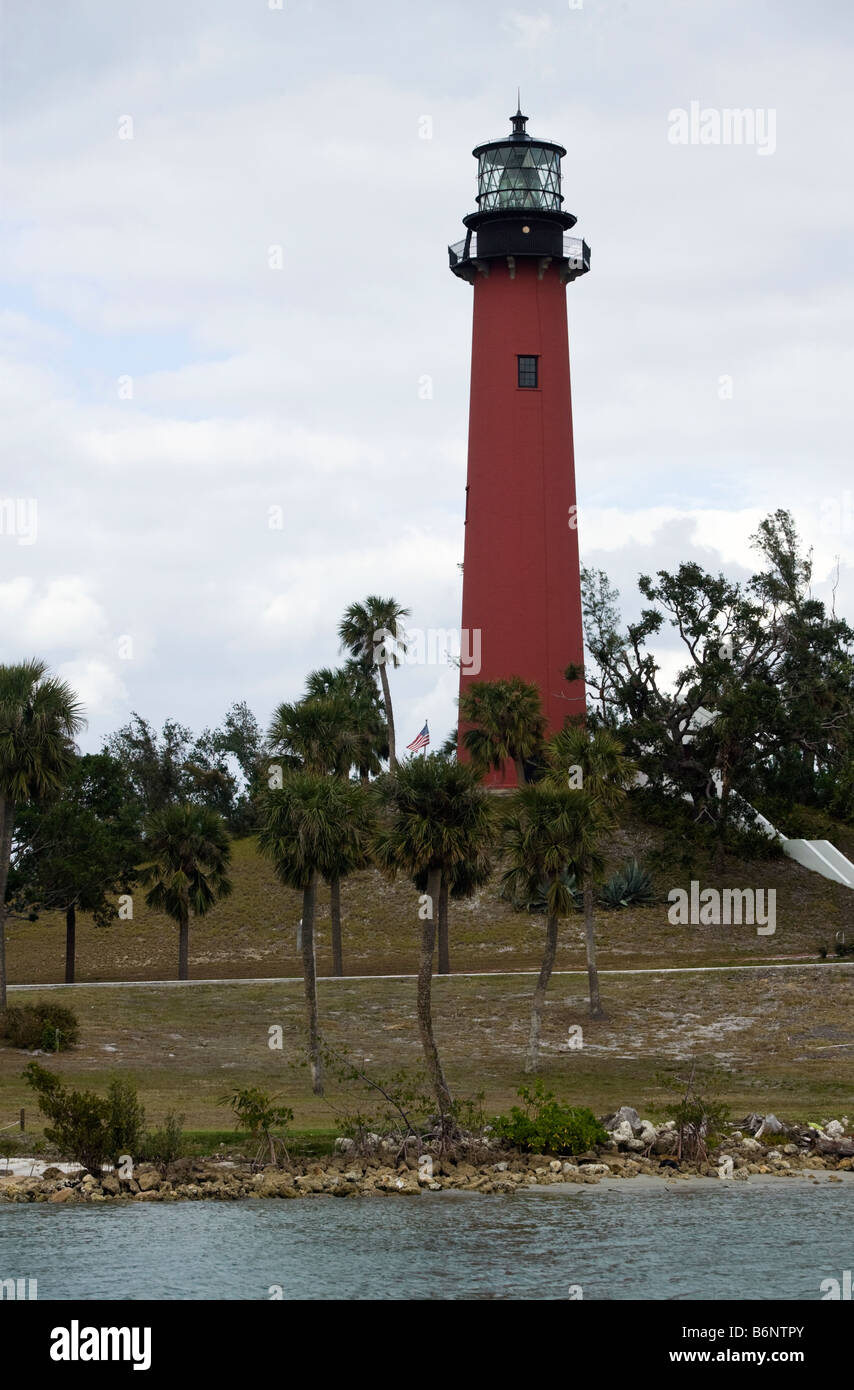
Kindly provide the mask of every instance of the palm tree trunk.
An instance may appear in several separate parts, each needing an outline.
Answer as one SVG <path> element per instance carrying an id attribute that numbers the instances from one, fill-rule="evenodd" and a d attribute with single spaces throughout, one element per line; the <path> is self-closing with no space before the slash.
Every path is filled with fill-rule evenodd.
<path id="1" fill-rule="evenodd" d="M 189 980 L 189 911 L 179 920 L 179 957 L 178 980 Z"/>
<path id="2" fill-rule="evenodd" d="M 383 699 L 388 731 L 389 753 L 389 771 L 394 772 L 396 768 L 395 737 L 394 723 L 386 663 L 382 662 L 379 666 L 380 677 L 383 694 Z"/>
<path id="3" fill-rule="evenodd" d="M 538 1067 L 542 1012 L 546 991 L 555 962 L 558 936 L 558 920 L 556 916 L 549 915 L 547 919 L 546 941 L 543 959 L 533 997 L 528 1049 L 528 1054 L 525 1067 L 526 1073 L 535 1072 Z"/>
<path id="4" fill-rule="evenodd" d="M 314 873 L 303 894 L 302 937 L 302 953 L 309 1050 L 313 1094 L 323 1095 L 322 1076 L 314 943 L 314 924 L 317 884 L 317 874 Z"/>
<path id="5" fill-rule="evenodd" d="M 66 906 L 66 945 L 65 968 L 65 983 L 70 984 L 74 983 L 75 977 L 76 933 L 76 905 L 72 903 Z"/>
<path id="6" fill-rule="evenodd" d="M 5 925 L 7 916 L 5 898 L 11 854 L 12 836 L 14 821 L 14 803 L 8 798 L 0 796 L 0 1009 L 6 1009 L 6 989 L 7 985 L 5 943 Z"/>
<path id="7" fill-rule="evenodd" d="M 330 902 L 333 972 L 334 976 L 344 976 L 342 939 L 340 886 L 340 879 L 337 875 L 330 880 Z"/>
<path id="8" fill-rule="evenodd" d="M 419 1030 L 427 1068 L 443 1123 L 452 1108 L 452 1099 L 443 1074 L 432 1026 L 431 989 L 436 930 L 435 920 L 432 913 L 423 919 L 417 990 L 417 1009 Z M 438 903 L 441 889 L 441 869 L 431 869 L 428 874 L 427 891 L 431 903 Z"/>
<path id="9" fill-rule="evenodd" d="M 438 905 L 438 973 L 443 975 L 450 974 L 449 947 L 449 890 L 446 877 L 443 872 L 440 886 Z"/>
<path id="10" fill-rule="evenodd" d="M 526 778 L 525 773 L 524 760 L 520 758 L 514 758 L 514 763 L 517 779 L 517 784 L 520 788 L 526 785 Z"/>
<path id="11" fill-rule="evenodd" d="M 583 887 L 583 902 L 586 950 L 589 990 L 590 1013 L 593 1018 L 604 1017 L 600 996 L 594 928 L 594 893 L 592 875 L 585 875 Z"/>

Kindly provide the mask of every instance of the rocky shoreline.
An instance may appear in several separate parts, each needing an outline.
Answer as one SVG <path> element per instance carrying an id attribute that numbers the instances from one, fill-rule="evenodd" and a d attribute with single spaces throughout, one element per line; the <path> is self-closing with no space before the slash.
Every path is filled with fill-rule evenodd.
<path id="1" fill-rule="evenodd" d="M 361 1150 L 349 1138 L 336 1140 L 336 1153 L 323 1159 L 257 1170 L 253 1165 L 222 1160 L 179 1160 L 164 1171 L 152 1164 L 135 1164 L 132 1177 L 119 1170 L 96 1176 L 79 1169 L 69 1172 L 52 1165 L 38 1175 L 0 1175 L 0 1202 L 104 1203 L 407 1195 L 450 1190 L 496 1194 L 555 1184 L 596 1184 L 603 1180 L 660 1177 L 670 1181 L 702 1178 L 746 1181 L 752 1176 L 793 1178 L 827 1173 L 827 1181 L 843 1182 L 845 1173 L 854 1173 L 854 1140 L 847 1133 L 847 1120 L 826 1122 L 821 1126 L 786 1126 L 772 1115 L 748 1117 L 698 1163 L 678 1157 L 679 1137 L 672 1122 L 658 1126 L 641 1119 L 630 1106 L 604 1120 L 609 1142 L 571 1159 L 497 1149 L 496 1140 L 481 1142 L 475 1155 L 451 1157 L 412 1142 L 403 1145 L 371 1134 Z M 770 1144 L 761 1140 L 771 1134 Z"/>

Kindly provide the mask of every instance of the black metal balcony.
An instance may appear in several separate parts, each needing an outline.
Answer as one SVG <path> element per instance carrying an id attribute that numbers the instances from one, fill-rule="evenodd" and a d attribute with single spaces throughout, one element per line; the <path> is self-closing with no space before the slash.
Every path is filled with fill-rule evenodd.
<path id="1" fill-rule="evenodd" d="M 568 281 L 576 279 L 590 270 L 590 248 L 583 239 L 564 234 L 562 238 L 562 257 L 559 262 L 564 279 Z M 450 268 L 456 274 L 464 279 L 473 280 L 478 268 L 478 231 L 471 230 L 465 239 L 448 247 Z"/>

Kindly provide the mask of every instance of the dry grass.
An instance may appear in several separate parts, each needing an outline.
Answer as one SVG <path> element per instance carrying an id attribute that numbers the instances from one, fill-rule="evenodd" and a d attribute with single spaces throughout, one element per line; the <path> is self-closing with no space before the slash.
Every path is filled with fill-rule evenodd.
<path id="1" fill-rule="evenodd" d="M 561 1096 L 603 1112 L 629 1102 L 647 1111 L 671 1099 L 655 1080 L 658 1071 L 692 1055 L 727 1069 L 725 1092 L 736 1116 L 756 1108 L 800 1120 L 854 1112 L 854 964 L 824 967 L 669 975 L 615 975 L 602 981 L 607 1018 L 595 1023 L 587 1017 L 584 976 L 553 978 L 545 1012 L 542 1075 Z M 171 1108 L 185 1113 L 188 1128 L 223 1129 L 229 1114 L 215 1102 L 230 1086 L 254 1084 L 283 1093 L 295 1111 L 297 1128 L 337 1128 L 336 1112 L 346 1101 L 336 1083 L 325 1100 L 312 1097 L 302 1062 L 303 1006 L 301 984 L 235 984 L 62 989 L 43 996 L 72 1005 L 81 1019 L 81 1043 L 73 1052 L 44 1060 L 71 1083 L 102 1091 L 116 1071 L 135 1077 L 152 1122 Z M 509 1106 L 520 1083 L 533 983 L 531 977 L 437 978 L 434 988 L 436 1033 L 452 1087 L 459 1096 L 484 1091 L 488 1112 Z M 364 1062 L 367 1070 L 383 1077 L 400 1067 L 419 1069 L 421 1056 L 414 1016 L 414 980 L 331 980 L 320 985 L 320 1003 L 326 1040 Z M 34 1099 L 21 1078 L 26 1054 L 0 1048 L 0 1125 L 13 1119 L 22 1104 L 35 1119 Z M 582 1050 L 567 1050 L 568 1028 L 580 1024 L 585 1038 Z M 283 1027 L 283 1051 L 269 1049 L 269 1026 Z"/>
<path id="2" fill-rule="evenodd" d="M 778 894 L 776 935 L 761 938 L 749 927 L 675 927 L 668 924 L 666 894 L 671 887 L 688 887 L 688 872 L 658 875 L 656 886 L 662 900 L 653 907 L 597 912 L 597 934 L 602 968 L 615 967 L 815 959 L 820 942 L 831 946 L 835 932 L 846 928 L 854 936 L 854 894 L 802 868 L 788 859 L 747 863 L 730 862 L 725 873 L 695 872 L 704 887 L 771 887 Z M 197 979 L 275 977 L 299 974 L 301 967 L 296 948 L 296 929 L 301 911 L 300 895 L 282 887 L 250 838 L 234 843 L 234 895 L 190 927 L 191 976 Z M 345 967 L 348 974 L 409 973 L 416 968 L 419 928 L 417 895 L 405 879 L 392 884 L 371 870 L 346 881 L 341 888 L 345 925 Z M 78 981 L 173 979 L 177 968 L 177 933 L 173 922 L 146 909 L 141 893 L 134 900 L 134 920 L 97 930 L 83 914 L 78 923 Z M 456 970 L 511 970 L 538 968 L 542 948 L 543 918 L 514 912 L 498 896 L 496 880 L 470 901 L 451 904 L 452 967 Z M 36 923 L 11 922 L 8 928 L 8 963 L 11 983 L 57 983 L 63 979 L 64 920 L 52 913 Z M 609 871 L 633 853 L 640 857 L 663 844 L 663 832 L 629 822 L 609 847 Z M 557 968 L 580 968 L 584 963 L 582 921 L 576 914 L 562 923 Z M 317 928 L 319 972 L 331 971 L 328 892 L 321 890 Z"/>
<path id="3" fill-rule="evenodd" d="M 792 1120 L 854 1111 L 854 965 L 831 964 L 818 968 L 602 976 L 607 1020 L 587 1019 L 585 974 L 553 978 L 544 1024 L 543 1075 L 561 1096 L 603 1112 L 626 1102 L 648 1110 L 670 1099 L 654 1080 L 660 1069 L 690 1056 L 717 1061 L 728 1070 L 727 1092 L 735 1114 L 770 1108 Z M 71 1082 L 103 1091 L 115 1071 L 135 1076 L 152 1122 L 172 1108 L 185 1114 L 188 1128 L 224 1129 L 229 1115 L 216 1101 L 230 1086 L 255 1084 L 285 1094 L 301 1129 L 336 1128 L 343 1098 L 333 1085 L 325 1101 L 311 1096 L 302 1062 L 303 1008 L 301 983 L 240 984 L 252 978 L 300 976 L 301 963 L 294 946 L 301 898 L 280 885 L 250 839 L 234 844 L 234 895 L 191 929 L 191 974 L 197 979 L 232 979 L 233 984 L 59 989 L 48 997 L 72 1004 L 82 1023 L 81 1045 L 47 1063 Z M 667 890 L 688 885 L 689 873 L 659 875 L 656 906 L 597 913 L 597 932 L 602 970 L 811 961 L 840 928 L 854 932 L 851 892 L 782 859 L 729 865 L 724 875 L 695 870 L 703 886 L 773 888 L 777 893 L 777 931 L 763 938 L 751 927 L 674 927 L 667 922 Z M 520 1083 L 533 983 L 531 976 L 495 973 L 477 977 L 435 979 L 435 1027 L 452 1088 L 461 1096 L 484 1090 L 488 1112 L 509 1106 Z M 384 1076 L 400 1067 L 420 1068 L 421 1056 L 414 1016 L 414 980 L 352 978 L 319 985 L 326 1038 Z M 417 895 L 407 882 L 390 883 L 371 871 L 344 883 L 345 963 L 349 975 L 411 974 L 416 968 L 420 925 Z M 515 913 L 499 898 L 495 881 L 472 901 L 451 905 L 453 971 L 508 972 L 538 969 L 543 943 L 543 917 Z M 133 921 L 98 931 L 84 917 L 78 925 L 78 981 L 171 980 L 176 970 L 177 942 L 174 924 L 147 910 L 139 896 Z M 57 918 L 10 926 L 8 958 L 12 983 L 61 981 L 65 924 Z M 12 1120 L 21 1104 L 35 1118 L 34 1100 L 21 1077 L 26 1055 L 0 1047 L 0 1126 Z M 642 857 L 664 845 L 663 833 L 629 819 L 609 847 L 609 872 L 630 855 Z M 584 972 L 582 920 L 575 914 L 561 924 L 557 970 Z M 318 965 L 321 975 L 331 971 L 328 897 L 323 893 L 318 924 Z M 567 1050 L 568 1028 L 577 1023 L 585 1030 L 583 1050 Z M 284 1051 L 270 1051 L 267 1029 L 277 1023 L 284 1029 Z M 40 997 L 36 991 L 11 997 L 16 1002 Z"/>

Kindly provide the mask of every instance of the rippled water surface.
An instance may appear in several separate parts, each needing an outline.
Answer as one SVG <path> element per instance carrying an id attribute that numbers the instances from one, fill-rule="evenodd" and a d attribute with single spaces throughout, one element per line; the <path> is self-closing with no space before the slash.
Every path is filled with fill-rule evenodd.
<path id="1" fill-rule="evenodd" d="M 584 1299 L 819 1299 L 821 1282 L 854 1264 L 854 1183 L 815 1187 L 791 1181 L 753 1185 L 658 1186 L 639 1189 L 628 1183 L 525 1191 L 510 1195 L 423 1194 L 419 1197 L 156 1204 L 58 1209 L 42 1203 L 0 1207 L 0 1277 L 36 1277 L 41 1299 L 267 1299 L 276 1285 L 284 1298 L 417 1299 L 566 1299 L 570 1285 L 581 1285 Z"/>

